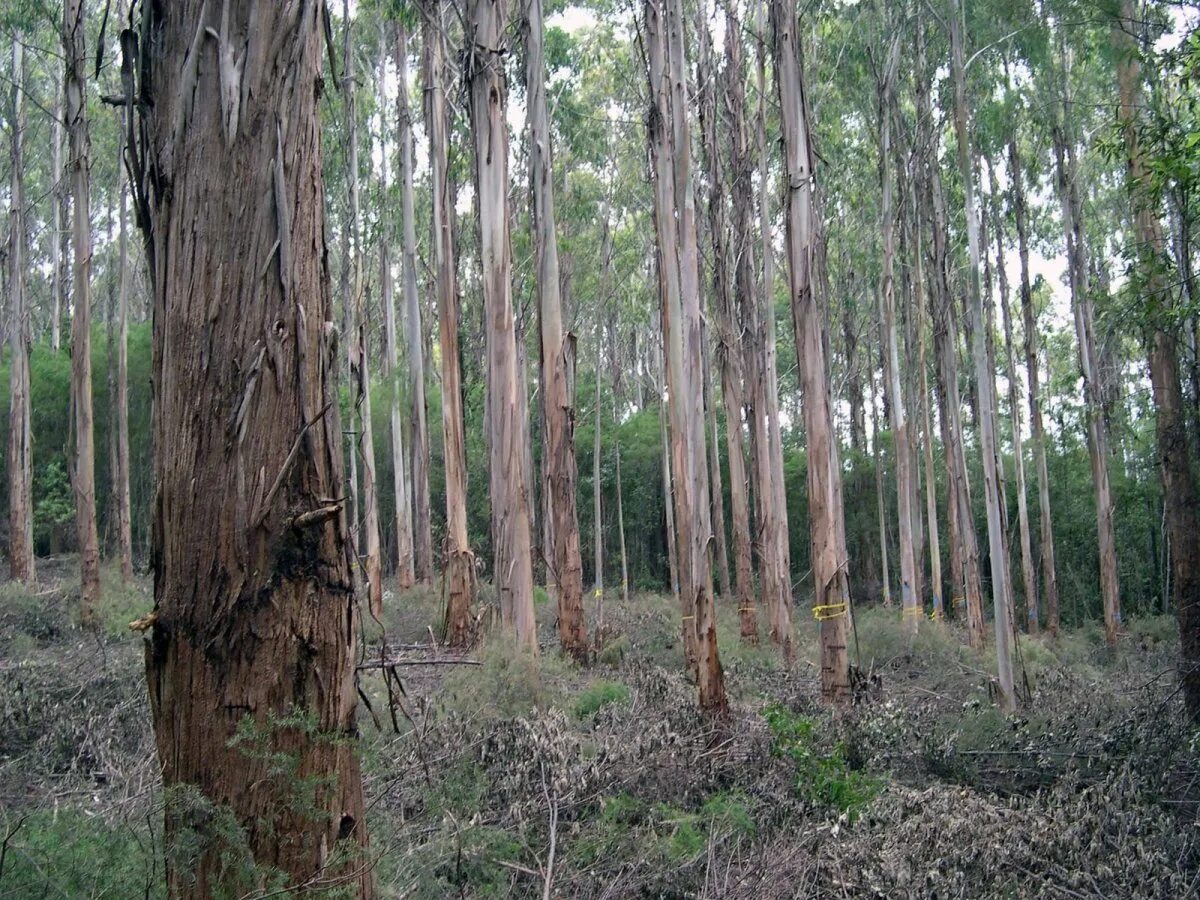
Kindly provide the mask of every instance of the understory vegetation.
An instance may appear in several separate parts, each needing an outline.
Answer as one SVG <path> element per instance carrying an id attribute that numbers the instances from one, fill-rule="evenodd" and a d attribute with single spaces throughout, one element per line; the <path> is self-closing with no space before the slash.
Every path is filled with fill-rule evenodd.
<path id="1" fill-rule="evenodd" d="M 677 606 L 670 596 L 636 593 L 627 604 L 607 598 L 608 639 L 587 668 L 561 658 L 553 644 L 553 604 L 538 605 L 543 651 L 536 665 L 493 633 L 463 658 L 442 650 L 409 656 L 445 664 L 397 666 L 400 691 L 375 668 L 359 671 L 361 749 L 373 864 L 381 897 L 541 896 L 548 878 L 555 897 L 1002 896 L 1188 897 L 1197 893 L 1200 733 L 1185 724 L 1172 667 L 1178 651 L 1174 623 L 1164 616 L 1133 619 L 1113 652 L 1098 627 L 1067 630 L 1058 639 L 1021 637 L 1019 677 L 1027 698 L 1016 715 L 1004 716 L 992 704 L 989 654 L 968 648 L 956 626 L 925 623 L 913 640 L 896 628 L 897 611 L 874 607 L 856 612 L 852 652 L 861 673 L 855 707 L 836 717 L 818 701 L 815 626 L 800 625 L 797 665 L 788 672 L 773 649 L 741 642 L 733 603 L 719 602 L 719 638 L 731 691 L 732 717 L 718 724 L 698 716 L 680 648 Z M 71 560 L 46 560 L 41 589 L 0 586 L 0 897 L 162 897 L 162 791 L 149 723 L 140 639 L 125 626 L 151 607 L 149 585 L 140 579 L 124 589 L 108 571 L 101 631 L 82 632 L 74 620 L 78 589 Z M 437 587 L 387 595 L 388 652 L 426 644 L 441 607 Z M 209 809 L 197 833 L 220 836 L 230 866 L 251 864 Z M 365 661 L 381 653 L 378 633 L 364 634 Z M 263 752 L 258 735 L 241 735 L 247 753 Z"/>

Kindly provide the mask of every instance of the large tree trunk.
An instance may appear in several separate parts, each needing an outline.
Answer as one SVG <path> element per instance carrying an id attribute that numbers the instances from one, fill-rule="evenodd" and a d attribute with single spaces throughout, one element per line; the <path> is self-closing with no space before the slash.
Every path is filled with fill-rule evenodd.
<path id="1" fill-rule="evenodd" d="M 408 381 L 411 403 L 411 466 L 410 495 L 412 510 L 415 579 L 423 584 L 431 583 L 433 575 L 432 524 L 429 480 L 430 450 L 427 415 L 425 358 L 421 307 L 418 290 L 416 220 L 414 209 L 414 178 L 412 116 L 408 92 L 408 32 L 402 19 L 397 19 L 395 26 L 395 55 L 397 63 L 398 95 L 397 99 L 399 155 L 401 183 L 403 287 L 405 306 L 404 326 L 406 335 L 408 363 Z"/>
<path id="2" fill-rule="evenodd" d="M 701 379 L 702 333 L 700 309 L 698 252 L 691 171 L 685 76 L 682 3 L 674 0 L 666 11 L 658 0 L 646 0 L 645 22 L 651 110 L 648 133 L 653 177 L 655 223 L 657 231 L 660 290 L 663 307 L 671 435 L 674 452 L 674 487 L 681 601 L 685 639 L 692 641 L 701 708 L 712 715 L 723 715 L 728 707 L 717 646 L 710 549 L 712 530 L 705 451 L 705 426 Z"/>
<path id="3" fill-rule="evenodd" d="M 574 440 L 575 412 L 571 388 L 574 381 L 575 339 L 573 334 L 564 334 L 554 207 L 551 143 L 545 87 L 542 0 L 528 0 L 526 39 L 527 110 L 530 132 L 530 172 L 537 275 L 535 280 L 539 312 L 542 398 L 546 431 L 547 494 L 544 514 L 554 522 L 549 526 L 552 543 L 551 561 L 557 590 L 559 638 L 563 651 L 582 661 L 586 659 L 588 648 L 583 609 L 583 581 L 579 528 L 576 504 L 577 471 Z"/>
<path id="4" fill-rule="evenodd" d="M 913 484 L 914 472 L 904 391 L 901 380 L 899 343 L 897 330 L 894 273 L 895 241 L 895 219 L 892 171 L 890 167 L 892 111 L 896 72 L 899 62 L 899 38 L 895 37 L 891 43 L 880 89 L 879 157 L 881 178 L 881 225 L 883 245 L 882 304 L 882 328 L 886 361 L 885 373 L 891 398 L 890 417 L 896 466 L 896 479 L 902 616 L 908 633 L 916 633 L 922 613 L 921 599 L 917 591 L 917 559 L 914 547 L 913 520 Z"/>
<path id="5" fill-rule="evenodd" d="M 996 178 L 994 166 L 989 166 L 991 192 L 997 203 L 997 213 L 994 217 L 996 264 L 999 294 L 998 301 L 1001 308 L 1005 346 L 1005 376 L 1008 384 L 1018 511 L 1018 520 L 1023 586 L 1026 601 L 1027 627 L 1030 634 L 1036 634 L 1039 629 L 1038 598 L 1032 550 L 1032 541 L 1028 511 L 1024 459 L 1024 445 L 1022 433 L 1020 391 L 1014 347 L 1004 244 L 1003 216 L 999 201 L 1000 193 Z"/>
<path id="6" fill-rule="evenodd" d="M 121 578 L 126 584 L 133 578 L 128 395 L 128 328 L 130 277 L 128 242 L 128 189 L 127 172 L 122 162 L 125 151 L 125 137 L 129 132 L 127 118 L 133 105 L 132 78 L 126 78 L 125 106 L 121 108 L 120 133 L 118 140 L 119 225 L 118 318 L 116 384 L 116 466 L 112 474 L 113 488 L 116 498 L 117 530 Z"/>
<path id="7" fill-rule="evenodd" d="M 776 79 L 781 109 L 789 290 L 801 386 L 808 455 L 808 482 L 814 589 L 813 611 L 820 624 L 822 695 L 826 702 L 844 706 L 851 701 L 847 644 L 850 596 L 840 483 L 831 406 L 828 392 L 824 321 L 814 297 L 812 279 L 815 224 L 813 197 L 814 166 L 807 105 L 804 90 L 795 12 L 784 0 L 770 0 Z"/>
<path id="8" fill-rule="evenodd" d="M 1119 96 L 1118 119 L 1123 129 L 1134 236 L 1144 273 L 1138 287 L 1146 303 L 1150 370 L 1156 413 L 1156 432 L 1172 561 L 1173 590 L 1181 642 L 1180 677 L 1186 710 L 1193 719 L 1200 717 L 1200 524 L 1196 511 L 1196 491 L 1192 471 L 1175 336 L 1167 330 L 1170 290 L 1164 282 L 1161 259 L 1166 249 L 1137 129 L 1142 87 L 1137 44 L 1131 32 L 1137 21 L 1130 2 L 1124 0 L 1112 33 L 1117 56 Z"/>
<path id="9" fill-rule="evenodd" d="M 988 361 L 981 281 L 981 243 L 978 213 L 975 204 L 975 191 L 967 105 L 962 30 L 962 1 L 955 0 L 950 12 L 952 55 L 951 65 L 954 83 L 954 114 L 959 168 L 963 184 L 970 266 L 968 276 L 971 329 L 970 341 L 978 392 L 978 423 L 983 461 L 983 476 L 992 582 L 999 687 L 1002 707 L 1010 710 L 1015 704 L 1011 651 L 1011 621 L 1008 559 L 1001 513 L 1001 493 L 996 452 L 994 379 Z"/>
<path id="10" fill-rule="evenodd" d="M 494 540 L 493 570 L 503 621 L 514 629 L 519 643 L 530 653 L 537 653 L 536 623 L 534 617 L 530 520 L 524 458 L 526 419 L 521 398 L 513 311 L 509 241 L 507 95 L 504 60 L 509 0 L 470 0 L 467 9 L 467 32 L 472 48 L 468 73 L 479 224 L 482 286 L 485 305 L 489 411 L 490 495 Z"/>
<path id="11" fill-rule="evenodd" d="M 1029 266 L 1029 243 L 1023 167 L 1014 130 L 1008 145 L 1009 177 L 1012 189 L 1014 218 L 1017 230 L 1021 278 L 1020 289 L 1031 435 L 1037 473 L 1041 545 L 1042 587 L 1045 604 L 1045 626 L 1052 636 L 1057 636 L 1059 628 L 1059 602 L 1046 449 L 1047 440 L 1042 417 L 1040 393 L 1037 322 L 1033 302 Z"/>
<path id="12" fill-rule="evenodd" d="M 1098 560 L 1106 637 L 1109 646 L 1115 646 L 1120 623 L 1120 606 L 1113 517 L 1114 511 L 1108 468 L 1109 456 L 1095 340 L 1094 308 L 1091 293 L 1089 264 L 1079 195 L 1074 139 L 1067 134 L 1071 111 L 1067 62 L 1064 54 L 1060 75 L 1061 103 L 1054 130 L 1057 183 L 1067 250 L 1068 270 L 1085 404 L 1096 513 Z"/>
<path id="13" fill-rule="evenodd" d="M 881 597 L 883 607 L 890 610 L 892 606 L 888 544 L 888 537 L 882 459 L 880 450 L 881 440 L 878 407 L 875 401 L 876 392 L 873 367 L 868 376 L 870 395 L 872 434 L 872 451 L 875 474 L 876 501 L 879 542 Z"/>
<path id="14" fill-rule="evenodd" d="M 86 113 L 86 70 L 88 62 L 86 47 L 83 0 L 68 0 L 64 6 L 64 49 L 67 62 L 65 87 L 67 127 L 70 147 L 69 167 L 73 199 L 74 309 L 72 320 L 72 405 L 74 412 L 74 438 L 73 483 L 81 574 L 81 620 L 86 625 L 94 625 L 94 610 L 100 596 L 99 557 L 95 499 L 92 382 L 90 351 L 91 265 L 90 194 L 90 143 Z"/>
<path id="15" fill-rule="evenodd" d="M 7 460 L 9 477 L 9 574 L 11 579 L 31 583 L 36 578 L 33 538 L 32 473 L 33 469 L 32 446 L 30 374 L 30 315 L 27 307 L 25 265 L 26 231 L 24 212 L 24 184 L 25 72 L 23 36 L 15 32 L 12 39 L 13 86 L 10 116 L 11 178 L 10 196 L 9 271 L 10 410 Z"/>
<path id="16" fill-rule="evenodd" d="M 348 525 L 339 496 L 342 462 L 339 416 L 333 394 L 332 308 L 326 262 L 319 108 L 323 44 L 320 5 L 291 0 L 218 11 L 200 0 L 146 6 L 142 39 L 148 67 L 140 98 L 146 121 L 145 171 L 136 184 L 154 283 L 155 516 L 153 557 L 155 604 L 146 656 L 153 725 L 167 796 L 168 889 L 174 897 L 242 896 L 267 890 L 267 873 L 280 871 L 288 885 L 341 884 L 362 898 L 371 894 L 360 771 L 355 752 L 355 640 L 358 629 Z M 197 65 L 196 55 L 206 32 L 217 36 L 217 66 Z M 242 851 L 262 874 L 246 874 Z M 245 845 L 227 828 L 230 821 L 244 832 Z M 188 863 L 171 847 L 195 851 Z M 221 89 L 233 78 L 243 92 Z"/>
<path id="17" fill-rule="evenodd" d="M 467 482 L 458 324 L 459 312 L 453 194 L 449 177 L 448 150 L 449 123 L 446 96 L 446 5 L 444 0 L 422 0 L 426 131 L 429 136 L 433 273 L 439 320 L 439 355 L 442 397 L 446 514 L 446 545 L 444 549 L 443 590 L 446 597 L 444 635 L 450 646 L 463 647 L 471 640 L 471 609 L 475 588 L 474 557 L 468 541 L 466 501 Z"/>

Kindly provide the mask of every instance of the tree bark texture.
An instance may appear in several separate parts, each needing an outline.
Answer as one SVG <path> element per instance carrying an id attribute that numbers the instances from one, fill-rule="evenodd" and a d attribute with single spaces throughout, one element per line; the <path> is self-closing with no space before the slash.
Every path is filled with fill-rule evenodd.
<path id="1" fill-rule="evenodd" d="M 433 276 L 438 312 L 446 507 L 446 539 L 443 568 L 443 590 L 446 597 L 444 635 L 450 646 L 463 647 L 471 640 L 471 610 L 475 589 L 474 556 L 469 546 L 466 504 L 467 480 L 459 339 L 459 302 L 457 282 L 457 257 L 455 248 L 454 197 L 449 176 L 447 84 L 445 30 L 449 5 L 443 0 L 422 0 L 426 131 L 430 142 L 431 215 Z"/>
<path id="2" fill-rule="evenodd" d="M 83 0 L 67 0 L 64 6 L 64 49 L 67 63 L 65 89 L 67 130 L 69 138 L 69 169 L 73 206 L 74 310 L 72 320 L 72 398 L 74 433 L 73 483 L 81 574 L 81 621 L 90 627 L 94 622 L 94 610 L 100 596 L 99 557 L 95 498 L 93 417 L 90 327 L 92 247 L 90 217 L 90 142 L 86 112 L 86 72 L 88 64 Z"/>
<path id="3" fill-rule="evenodd" d="M 146 64 L 139 96 L 146 168 L 134 183 L 154 281 L 155 514 L 153 555 L 155 607 L 146 652 L 152 718 L 167 796 L 167 846 L 199 848 L 185 863 L 168 851 L 168 886 L 172 896 L 197 898 L 260 891 L 273 870 L 292 887 L 340 886 L 363 898 L 372 893 L 359 765 L 355 751 L 355 646 L 358 629 L 349 527 L 339 494 L 342 482 L 341 426 L 333 391 L 337 361 L 326 249 L 319 110 L 323 48 L 320 5 L 294 0 L 220 8 L 199 0 L 145 6 L 141 41 Z M 246 845 L 231 842 L 226 823 L 238 826 Z M 259 868 L 247 873 L 239 854 Z"/>
<path id="4" fill-rule="evenodd" d="M 527 0 L 526 57 L 527 112 L 530 134 L 531 210 L 535 243 L 541 360 L 541 383 L 546 435 L 546 517 L 551 520 L 551 559 L 557 591 L 559 640 L 563 651 L 581 661 L 587 659 L 588 647 L 583 608 L 583 580 L 578 516 L 576 507 L 577 475 L 574 434 L 576 419 L 571 388 L 574 382 L 575 336 L 564 332 L 554 204 L 552 149 L 545 86 L 543 0 Z"/>
<path id="5" fill-rule="evenodd" d="M 502 618 L 515 632 L 520 645 L 536 655 L 537 640 L 534 616 L 529 501 L 524 460 L 526 421 L 521 400 L 512 296 L 510 247 L 509 242 L 507 96 L 504 56 L 507 52 L 508 0 L 470 0 L 467 6 L 467 64 L 479 223 L 482 286 L 485 309 L 489 408 L 490 498 L 494 540 L 493 570 Z"/>
<path id="6" fill-rule="evenodd" d="M 36 577 L 33 536 L 32 475 L 33 471 L 30 354 L 31 339 L 30 314 L 27 304 L 25 263 L 26 237 L 24 185 L 25 73 L 23 36 L 15 32 L 12 41 L 13 78 L 9 124 L 11 157 L 9 232 L 9 288 L 10 398 L 7 458 L 9 489 L 9 577 L 14 580 L 32 584 Z"/>
<path id="7" fill-rule="evenodd" d="M 808 455 L 808 482 L 814 589 L 813 610 L 820 623 L 822 696 L 826 702 L 841 706 L 851 702 L 847 640 L 851 597 L 842 515 L 839 468 L 828 387 L 824 319 L 814 297 L 812 278 L 816 225 L 813 198 L 815 173 L 795 11 L 785 0 L 770 0 L 774 45 L 775 74 L 781 111 L 789 292 L 801 386 Z"/>

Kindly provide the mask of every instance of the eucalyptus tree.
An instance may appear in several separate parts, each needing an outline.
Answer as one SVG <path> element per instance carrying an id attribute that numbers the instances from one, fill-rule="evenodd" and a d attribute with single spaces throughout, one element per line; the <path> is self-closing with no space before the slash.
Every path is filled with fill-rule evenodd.
<path id="1" fill-rule="evenodd" d="M 86 626 L 94 623 L 95 607 L 100 598 L 99 553 L 95 496 L 93 409 L 90 333 L 92 248 L 90 216 L 91 170 L 89 131 L 86 106 L 86 88 L 88 60 L 85 33 L 85 6 L 83 0 L 65 0 L 62 38 L 66 62 L 64 92 L 69 151 L 68 165 L 72 197 L 73 295 L 72 335 L 72 397 L 74 441 L 72 485 L 75 499 L 76 527 L 81 573 L 81 619 Z"/>
<path id="2" fill-rule="evenodd" d="M 552 568 L 557 597 L 559 638 L 563 651 L 583 661 L 589 652 L 583 613 L 583 576 L 576 499 L 577 476 L 574 437 L 575 414 L 571 389 L 574 380 L 575 338 L 563 329 L 553 183 L 552 148 L 546 94 L 542 0 L 527 0 L 525 38 L 526 66 L 526 104 L 530 137 L 531 212 L 534 234 L 541 359 L 541 387 L 545 427 L 546 471 L 545 512 L 552 544 Z M 599 514 L 595 520 L 595 534 L 600 535 Z M 597 453 L 600 430 L 596 427 Z M 599 579 L 601 566 L 596 566 Z"/>
<path id="3" fill-rule="evenodd" d="M 815 298 L 812 280 L 816 231 L 814 200 L 814 160 L 808 108 L 805 96 L 795 9 L 783 0 L 770 0 L 776 87 L 780 103 L 785 193 L 786 246 L 790 301 L 800 377 L 808 455 L 808 492 L 814 592 L 813 611 L 820 624 L 822 698 L 828 703 L 846 705 L 851 699 L 847 644 L 850 601 L 847 554 L 843 520 L 841 480 L 828 384 L 825 322 Z"/>
<path id="4" fill-rule="evenodd" d="M 1117 567 L 1114 526 L 1114 508 L 1109 470 L 1108 437 L 1104 419 L 1098 356 L 1096 346 L 1094 301 L 1091 283 L 1091 264 L 1079 187 L 1077 151 L 1072 122 L 1073 108 L 1070 91 L 1070 64 L 1059 24 L 1058 102 L 1055 106 L 1054 145 L 1056 184 L 1066 242 L 1067 266 L 1080 367 L 1083 383 L 1088 440 L 1095 505 L 1098 562 L 1107 644 L 1115 647 L 1120 621 L 1119 575 Z"/>
<path id="5" fill-rule="evenodd" d="M 393 24 L 393 45 L 397 71 L 398 158 L 401 181 L 401 213 L 404 308 L 404 321 L 408 368 L 407 392 L 411 402 L 410 421 L 411 478 L 408 485 L 411 504 L 415 578 L 422 583 L 429 583 L 433 576 L 432 524 L 429 480 L 430 450 L 427 416 L 425 356 L 421 308 L 418 285 L 418 266 L 414 188 L 414 154 L 408 70 L 410 36 L 406 17 L 400 16 Z"/>
<path id="6" fill-rule="evenodd" d="M 669 407 L 673 493 L 684 645 L 698 684 L 700 707 L 711 715 L 723 715 L 728 707 L 717 643 L 710 550 L 712 533 L 701 378 L 701 330 L 698 254 L 690 156 L 683 32 L 684 20 L 681 0 L 647 0 L 643 11 L 650 104 L 648 130 Z"/>
<path id="7" fill-rule="evenodd" d="M 22 34 L 14 31 L 12 39 L 12 69 L 11 104 L 8 112 L 11 160 L 8 263 L 10 370 L 9 426 L 7 456 L 9 489 L 8 504 L 9 532 L 8 549 L 10 579 L 32 583 L 36 577 L 33 536 L 32 451 L 32 428 L 30 350 L 31 337 L 26 278 L 27 231 L 25 213 L 24 162 L 26 69 Z"/>
<path id="8" fill-rule="evenodd" d="M 1137 263 L 1135 288 L 1145 304 L 1149 364 L 1156 416 L 1156 436 L 1164 498 L 1166 524 L 1171 543 L 1173 589 L 1181 642 L 1180 675 L 1188 715 L 1200 718 L 1200 523 L 1196 511 L 1196 490 L 1192 471 L 1178 359 L 1177 339 L 1170 329 L 1170 312 L 1174 289 L 1167 285 L 1163 266 L 1166 250 L 1150 169 L 1137 127 L 1142 103 L 1142 70 L 1135 31 L 1139 20 L 1129 0 L 1123 0 L 1111 27 L 1116 63 L 1119 102 L 1117 116 L 1124 145 L 1133 238 Z"/>
<path id="9" fill-rule="evenodd" d="M 274 872 L 288 889 L 329 881 L 361 898 L 372 895 L 361 779 L 356 749 L 354 669 L 358 628 L 349 526 L 340 492 L 343 462 L 340 417 L 333 393 L 336 366 L 325 228 L 319 109 L 324 43 L 320 5 L 293 0 L 219 9 L 200 0 L 145 6 L 140 46 L 148 48 L 138 87 L 141 144 L 130 156 L 141 166 L 133 182 L 153 279 L 156 518 L 154 530 L 154 612 L 137 624 L 149 631 L 146 658 L 152 720 L 167 798 L 165 827 L 168 891 L 177 898 L 256 894 L 276 888 Z M 197 65 L 195 47 L 213 35 L 218 65 Z M 208 821 L 227 814 L 234 830 L 199 825 L 197 809 Z"/>
<path id="10" fill-rule="evenodd" d="M 978 211 L 975 205 L 975 188 L 971 160 L 970 113 L 967 106 L 961 0 L 954 0 L 949 12 L 949 25 L 951 41 L 951 68 L 954 86 L 954 125 L 958 148 L 957 157 L 963 187 L 969 252 L 968 289 L 972 327 L 970 342 L 977 384 L 978 408 L 978 427 L 983 458 L 984 494 L 990 555 L 998 672 L 1001 705 L 1008 710 L 1015 705 L 1011 650 L 1012 642 L 1008 559 L 1001 513 L 1001 489 L 997 464 L 995 425 L 995 385 L 994 374 L 988 362 L 981 281 L 981 242 Z"/>
<path id="11" fill-rule="evenodd" d="M 749 501 L 742 419 L 745 400 L 743 330 L 736 314 L 729 275 L 730 235 L 725 196 L 725 168 L 722 164 L 719 136 L 729 132 L 729 119 L 718 112 L 727 108 L 718 102 L 718 86 L 730 77 L 718 70 L 707 20 L 707 3 L 697 6 L 696 34 L 698 47 L 696 77 L 699 94 L 699 116 L 708 199 L 707 209 L 712 267 L 712 291 L 715 355 L 719 373 L 726 429 L 726 455 L 728 464 L 735 588 L 742 637 L 757 643 Z M 715 403 L 711 404 L 712 436 L 710 451 L 717 464 L 713 467 L 714 527 L 721 539 L 724 534 L 723 516 L 716 515 L 720 507 L 716 500 L 721 491 Z M 723 589 L 729 590 L 728 562 L 724 563 Z M 743 201 L 743 225 L 748 226 L 748 205 Z"/>
<path id="12" fill-rule="evenodd" d="M 449 164 L 449 121 L 446 31 L 450 8 L 446 0 L 421 0 L 425 119 L 429 145 L 433 279 L 438 311 L 446 514 L 446 544 L 444 550 L 443 577 L 446 600 L 444 631 L 449 645 L 462 647 L 470 641 L 471 611 L 475 590 L 475 566 L 468 535 L 466 499 L 467 477 L 459 339 L 456 234 Z"/>
<path id="13" fill-rule="evenodd" d="M 508 173 L 507 90 L 504 60 L 509 11 L 506 0 L 470 0 L 465 14 L 468 45 L 466 77 L 469 92 L 480 244 L 481 277 L 485 311 L 488 403 L 489 490 L 494 548 L 493 569 L 503 622 L 515 631 L 519 644 L 530 653 L 537 653 L 536 623 L 534 618 L 530 512 L 524 451 L 527 423 L 519 393 L 521 384 L 513 313 L 508 203 Z"/>

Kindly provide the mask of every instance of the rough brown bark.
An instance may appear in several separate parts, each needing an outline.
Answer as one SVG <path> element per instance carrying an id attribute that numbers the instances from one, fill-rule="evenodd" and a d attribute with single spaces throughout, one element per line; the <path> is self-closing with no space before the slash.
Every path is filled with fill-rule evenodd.
<path id="1" fill-rule="evenodd" d="M 822 695 L 826 702 L 844 706 L 851 701 L 847 644 L 850 597 L 847 555 L 843 532 L 840 480 L 826 367 L 825 324 L 814 297 L 812 280 L 815 228 L 813 155 L 794 7 L 781 0 L 771 0 L 770 8 L 774 41 L 775 76 L 781 111 L 789 292 L 800 378 L 808 453 L 808 481 L 814 591 L 813 610 L 820 623 Z"/>
<path id="2" fill-rule="evenodd" d="M 427 416 L 425 359 L 421 305 L 419 300 L 416 219 L 414 208 L 414 179 L 412 115 L 408 91 L 408 33 L 402 19 L 395 22 L 395 53 L 398 77 L 398 150 L 401 185 L 403 287 L 405 306 L 404 325 L 407 346 L 408 384 L 411 402 L 411 478 L 409 483 L 412 511 L 415 579 L 423 584 L 431 583 L 433 575 L 432 524 L 429 480 L 430 450 Z"/>
<path id="3" fill-rule="evenodd" d="M 64 6 L 64 51 L 67 62 L 65 87 L 66 117 L 70 154 L 68 166 L 73 200 L 74 306 L 72 321 L 72 398 L 74 433 L 73 483 L 81 574 L 80 620 L 86 625 L 94 625 L 94 610 L 100 596 L 99 557 L 95 499 L 92 382 L 90 354 L 91 258 L 90 199 L 90 143 L 86 113 L 86 72 L 88 61 L 86 48 L 84 6 L 82 0 L 67 0 Z"/>
<path id="4" fill-rule="evenodd" d="M 701 363 L 702 334 L 700 308 L 698 250 L 691 174 L 684 52 L 682 2 L 674 0 L 666 8 L 657 0 L 647 0 L 644 10 L 651 108 L 648 131 L 653 179 L 655 223 L 658 234 L 659 277 L 663 308 L 671 433 L 674 455 L 674 486 L 681 600 L 685 638 L 691 633 L 701 709 L 712 715 L 724 715 L 727 709 L 723 672 L 718 655 L 713 598 L 710 544 L 712 532 L 706 459 Z"/>
<path id="5" fill-rule="evenodd" d="M 575 411 L 571 388 L 574 381 L 575 337 L 563 329 L 554 199 L 552 150 L 545 87 L 542 0 L 528 0 L 526 38 L 526 104 L 530 135 L 531 212 L 535 246 L 537 276 L 535 280 L 539 314 L 542 401 L 546 433 L 546 515 L 552 543 L 551 561 L 557 591 L 559 640 L 563 651 L 581 661 L 587 659 L 588 647 L 583 608 L 583 581 L 579 526 L 576 505 Z"/>
<path id="6" fill-rule="evenodd" d="M 274 872 L 296 890 L 339 886 L 362 898 L 372 894 L 360 776 L 354 745 L 356 604 L 346 516 L 338 497 L 342 468 L 339 416 L 332 392 L 336 362 L 324 227 L 319 108 L 323 47 L 320 5 L 293 0 L 220 9 L 200 0 L 146 6 L 142 34 L 147 69 L 140 87 L 146 144 L 134 157 L 147 162 L 136 183 L 140 220 L 145 227 L 154 288 L 155 515 L 153 556 L 155 604 L 146 656 L 153 726 L 167 794 L 167 847 L 195 851 L 190 857 L 167 852 L 170 895 L 196 898 L 261 892 Z M 242 830 L 244 848 L 228 826 Z"/>
<path id="7" fill-rule="evenodd" d="M 1116 52 L 1119 95 L 1118 118 L 1124 137 L 1133 226 L 1141 266 L 1139 292 L 1145 299 L 1149 323 L 1147 341 L 1156 415 L 1156 433 L 1172 562 L 1173 591 L 1181 643 L 1180 678 L 1186 711 L 1192 719 L 1200 718 L 1200 523 L 1196 511 L 1196 490 L 1191 465 L 1176 336 L 1167 331 L 1165 306 L 1173 300 L 1165 283 L 1163 261 L 1165 245 L 1158 211 L 1150 190 L 1149 175 L 1136 128 L 1141 89 L 1140 59 L 1132 30 L 1137 22 L 1131 4 L 1123 0 L 1119 19 L 1113 23 L 1112 38 Z"/>
<path id="8" fill-rule="evenodd" d="M 9 577 L 14 580 L 30 583 L 36 579 L 33 538 L 31 393 L 30 374 L 30 315 L 27 307 L 25 266 L 26 230 L 24 210 L 24 184 L 25 72 L 23 36 L 15 32 L 12 39 L 13 84 L 11 89 L 10 128 L 11 167 L 8 259 L 9 263 L 8 285 L 9 289 L 10 398 L 7 458 L 9 487 Z"/>
<path id="9" fill-rule="evenodd" d="M 446 52 L 445 33 L 448 6 L 444 0 L 422 0 L 426 131 L 430 145 L 431 217 L 434 290 L 438 309 L 446 506 L 446 545 L 444 549 L 443 588 L 446 598 L 444 635 L 450 646 L 463 647 L 471 639 L 471 610 L 475 589 L 474 557 L 468 541 L 466 502 L 467 483 L 458 325 L 459 311 L 453 197 L 449 178 Z"/>
<path id="10" fill-rule="evenodd" d="M 1083 226 L 1074 141 L 1066 131 L 1070 121 L 1069 75 L 1065 53 L 1060 74 L 1061 106 L 1056 117 L 1054 132 L 1057 184 L 1067 251 L 1068 272 L 1084 395 L 1096 513 L 1098 562 L 1107 644 L 1115 647 L 1120 621 L 1119 587 L 1113 521 L 1114 510 L 1108 468 L 1109 457 L 1095 339 L 1094 307 L 1091 292 L 1088 252 Z"/>
<path id="11" fill-rule="evenodd" d="M 1024 175 L 1015 130 L 1008 143 L 1009 177 L 1012 191 L 1014 220 L 1017 229 L 1021 279 L 1020 289 L 1031 437 L 1038 483 L 1042 576 L 1042 588 L 1045 610 L 1045 626 L 1052 636 L 1057 636 L 1059 629 L 1059 602 L 1046 447 L 1046 438 L 1041 409 L 1037 323 L 1033 302 L 1029 266 L 1029 244 L 1027 210 L 1023 183 Z"/>
<path id="12" fill-rule="evenodd" d="M 519 643 L 530 653 L 537 653 L 536 623 L 534 618 L 530 520 L 524 454 L 526 419 L 523 413 L 513 312 L 508 207 L 508 174 L 507 89 L 504 65 L 509 0 L 470 0 L 467 7 L 468 67 L 466 74 L 469 90 L 479 224 L 481 276 L 485 309 L 489 408 L 490 498 L 494 540 L 493 570 L 503 621 L 515 631 Z"/>

